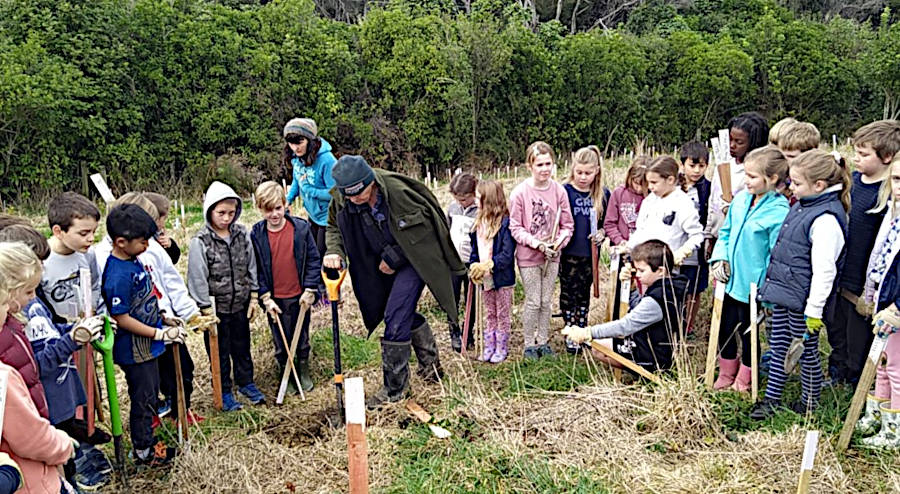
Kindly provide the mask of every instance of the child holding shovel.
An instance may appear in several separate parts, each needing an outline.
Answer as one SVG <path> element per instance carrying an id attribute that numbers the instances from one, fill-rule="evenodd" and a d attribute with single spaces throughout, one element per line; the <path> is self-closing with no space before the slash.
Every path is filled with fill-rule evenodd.
<path id="1" fill-rule="evenodd" d="M 803 414 L 817 406 L 822 386 L 822 373 L 818 350 L 818 332 L 825 326 L 822 319 L 826 304 L 834 292 L 836 277 L 843 263 L 848 210 L 850 206 L 850 176 L 843 158 L 823 151 L 813 150 L 801 155 L 790 166 L 791 189 L 798 202 L 787 215 L 775 241 L 765 279 L 759 293 L 761 302 L 773 305 L 772 330 L 769 341 L 772 357 L 765 397 L 755 405 L 750 415 L 754 420 L 762 420 L 776 413 L 788 374 L 786 359 L 793 340 L 802 341 L 801 373 L 802 401 L 793 405 L 792 410 Z"/>
<path id="2" fill-rule="evenodd" d="M 876 381 L 874 392 L 867 394 L 865 414 L 856 424 L 856 430 L 867 436 L 861 441 L 866 446 L 889 449 L 900 449 L 900 337 L 897 333 L 900 323 L 900 258 L 900 210 L 897 206 L 900 199 L 900 159 L 895 158 L 891 167 L 890 181 L 893 199 L 888 204 L 888 212 L 882 221 L 868 265 L 864 295 L 865 301 L 876 311 L 873 318 L 875 333 L 888 334 L 884 352 L 887 361 L 876 368 Z"/>
<path id="3" fill-rule="evenodd" d="M 307 221 L 290 215 L 286 212 L 287 203 L 283 188 L 274 181 L 267 181 L 259 185 L 255 192 L 256 206 L 265 218 L 253 226 L 251 235 L 258 266 L 258 293 L 268 316 L 275 350 L 275 356 L 281 369 L 278 375 L 282 375 L 289 358 L 293 357 L 303 391 L 311 391 L 314 385 L 310 373 L 309 359 L 310 353 L 309 335 L 310 313 L 306 310 L 301 323 L 297 355 L 288 355 L 290 343 L 293 339 L 302 305 L 310 308 L 316 301 L 321 275 L 321 262 L 315 239 Z M 288 382 L 288 392 L 297 393 L 295 382 L 291 378 Z M 280 324 L 274 318 L 280 318 Z"/>
<path id="4" fill-rule="evenodd" d="M 478 213 L 470 234 L 471 250 L 469 261 L 469 277 L 477 285 L 476 290 L 483 290 L 483 298 L 486 311 L 486 328 L 484 334 L 484 352 L 480 360 L 487 362 L 499 363 L 505 360 L 508 354 L 508 343 L 510 330 L 512 294 L 515 283 L 514 256 L 516 245 L 509 228 L 510 223 L 507 203 L 502 184 L 496 181 L 481 181 L 477 187 Z"/>
<path id="5" fill-rule="evenodd" d="M 570 241 L 574 224 L 567 194 L 563 186 L 552 179 L 555 159 L 552 148 L 546 142 L 538 141 L 531 144 L 526 151 L 526 165 L 533 175 L 521 183 L 512 191 L 510 202 L 510 230 L 517 243 L 516 258 L 522 278 L 525 295 L 525 306 L 523 320 L 525 336 L 525 358 L 532 359 L 553 355 L 549 342 L 549 326 L 553 293 L 559 268 L 559 253 Z"/>
<path id="6" fill-rule="evenodd" d="M 785 217 L 789 210 L 788 201 L 777 190 L 787 177 L 788 167 L 787 161 L 779 150 L 772 145 L 749 152 L 745 164 L 745 178 L 746 190 L 739 193 L 734 199 L 728 211 L 710 260 L 712 274 L 717 282 L 726 284 L 718 343 L 719 353 L 719 375 L 713 386 L 717 391 L 731 388 L 740 392 L 748 392 L 751 384 L 751 367 L 750 335 L 747 330 L 750 324 L 750 303 L 757 303 L 750 299 L 750 284 L 755 282 L 758 287 L 764 286 L 766 270 L 771 252 Z M 737 341 L 739 337 L 741 342 L 742 354 L 739 362 L 737 355 Z"/>

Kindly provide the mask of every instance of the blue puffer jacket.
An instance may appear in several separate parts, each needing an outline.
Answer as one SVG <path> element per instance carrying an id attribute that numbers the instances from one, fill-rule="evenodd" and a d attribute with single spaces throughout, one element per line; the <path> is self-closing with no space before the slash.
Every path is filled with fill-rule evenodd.
<path id="1" fill-rule="evenodd" d="M 505 217 L 502 221 L 499 229 L 493 240 L 492 247 L 492 260 L 494 264 L 492 271 L 492 277 L 495 289 L 515 285 L 515 255 L 516 243 L 511 234 L 509 227 L 509 218 Z M 475 232 L 470 232 L 470 239 L 472 247 L 469 263 L 480 262 L 478 253 L 477 242 L 477 236 Z"/>
<path id="2" fill-rule="evenodd" d="M 308 214 L 310 221 L 320 226 L 325 226 L 328 222 L 328 209 L 331 198 L 329 191 L 333 188 L 335 184 L 332 174 L 332 169 L 337 160 L 332 152 L 332 146 L 325 139 L 321 139 L 321 146 L 317 154 L 316 159 L 311 165 L 304 163 L 300 158 L 295 156 L 292 160 L 292 174 L 293 180 L 287 195 L 287 200 L 289 204 L 299 195 Z"/>

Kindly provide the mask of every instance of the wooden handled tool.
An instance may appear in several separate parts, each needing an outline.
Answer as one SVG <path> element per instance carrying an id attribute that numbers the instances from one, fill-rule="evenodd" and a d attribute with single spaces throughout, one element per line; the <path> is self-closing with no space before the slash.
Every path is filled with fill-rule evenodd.
<path id="1" fill-rule="evenodd" d="M 715 285 L 713 313 L 710 328 L 709 340 L 705 372 L 704 382 L 707 387 L 712 387 L 715 375 L 716 359 L 718 352 L 718 339 L 721 325 L 722 309 L 725 292 L 725 284 L 717 281 Z"/>
<path id="2" fill-rule="evenodd" d="M 867 359 L 861 374 L 846 417 L 836 445 L 836 451 L 841 452 L 845 451 L 849 445 L 857 421 L 864 405 L 872 384 L 875 378 L 877 367 L 881 360 L 881 356 L 887 344 L 887 335 L 878 334 L 874 338 L 868 354 Z"/>

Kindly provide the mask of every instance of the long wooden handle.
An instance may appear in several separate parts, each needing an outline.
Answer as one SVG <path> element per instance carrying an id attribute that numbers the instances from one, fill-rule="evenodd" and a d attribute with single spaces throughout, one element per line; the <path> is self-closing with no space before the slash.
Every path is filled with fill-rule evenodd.
<path id="1" fill-rule="evenodd" d="M 213 400 L 215 408 L 219 410 L 223 409 L 222 385 L 221 378 L 221 371 L 219 355 L 219 344 L 218 339 L 217 324 L 215 324 L 208 330 L 209 348 L 209 355 L 211 370 L 211 374 L 213 393 Z M 215 301 L 212 297 L 211 306 L 213 315 L 216 315 Z"/>
<path id="2" fill-rule="evenodd" d="M 287 339 L 281 320 L 278 314 L 271 315 L 275 320 L 281 336 L 283 346 L 286 354 L 290 348 L 290 344 Z M 302 389 L 298 374 L 293 363 L 293 359 L 288 359 L 286 369 L 289 373 L 293 373 L 294 379 L 298 389 Z M 287 382 L 284 382 L 284 386 L 280 386 L 276 400 L 276 404 L 282 404 L 286 390 Z M 300 329 L 295 327 L 295 333 Z M 298 319 L 298 322 L 302 323 L 302 319 Z"/>
<path id="3" fill-rule="evenodd" d="M 618 354 L 614 350 L 603 345 L 596 340 L 592 340 L 591 345 L 592 349 L 596 350 L 643 377 L 655 383 L 659 383 L 660 381 L 659 377 L 643 368 L 632 361 Z"/>
<path id="4" fill-rule="evenodd" d="M 714 379 L 716 364 L 716 359 L 718 352 L 718 339 L 720 330 L 725 288 L 725 284 L 717 281 L 715 287 L 713 314 L 711 322 L 705 372 L 704 382 L 707 387 L 712 387 Z"/>
<path id="5" fill-rule="evenodd" d="M 717 167 L 719 175 L 720 182 L 722 189 L 722 196 L 725 201 L 731 203 L 733 197 L 731 177 L 730 162 L 719 163 Z"/>
<path id="6" fill-rule="evenodd" d="M 883 337 L 879 335 L 874 338 L 868 354 L 866 362 L 861 374 L 836 446 L 836 451 L 841 452 L 845 451 L 849 445 L 857 421 L 864 405 L 871 386 L 876 374 L 876 370 L 887 342 L 887 337 Z"/>
<path id="7" fill-rule="evenodd" d="M 608 284 L 606 321 L 608 322 L 614 320 L 615 306 L 617 298 L 617 290 L 616 290 L 619 274 L 620 258 L 619 254 L 613 252 L 610 256 L 610 263 Z"/>
<path id="8" fill-rule="evenodd" d="M 284 397 L 291 370 L 293 367 L 292 363 L 297 350 L 303 321 L 306 317 L 309 310 L 309 306 L 301 303 L 300 311 L 291 342 L 287 357 L 290 365 L 286 365 L 280 382 L 278 395 L 276 400 L 279 405 L 283 402 Z M 301 395 L 301 399 L 305 401 L 305 394 L 299 382 L 299 377 L 297 381 L 299 391 Z"/>
<path id="9" fill-rule="evenodd" d="M 594 244 L 592 240 L 591 252 L 593 293 L 592 292 L 593 298 L 599 298 L 600 294 L 599 287 L 599 257 L 598 248 L 596 244 Z"/>
<path id="10" fill-rule="evenodd" d="M 176 383 L 177 407 L 178 429 L 178 440 L 179 444 L 183 444 L 187 425 L 187 414 L 185 398 L 185 392 L 183 380 L 182 366 L 179 343 L 172 343 L 171 349 L 173 353 Z"/>
<path id="11" fill-rule="evenodd" d="M 757 296 L 757 285 L 751 282 L 750 289 L 750 317 L 751 373 L 751 398 L 754 403 L 757 401 L 759 389 L 758 356 L 758 308 L 756 300 Z"/>

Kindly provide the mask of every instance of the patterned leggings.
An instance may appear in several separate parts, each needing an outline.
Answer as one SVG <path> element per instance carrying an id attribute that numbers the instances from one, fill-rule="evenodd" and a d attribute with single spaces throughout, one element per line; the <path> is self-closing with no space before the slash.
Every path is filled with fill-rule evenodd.
<path id="1" fill-rule="evenodd" d="M 511 324 L 511 311 L 513 287 L 510 286 L 492 290 L 486 290 L 482 292 L 486 315 L 486 326 L 488 331 L 494 331 L 504 334 L 508 336 Z"/>
<path id="2" fill-rule="evenodd" d="M 561 259 L 559 274 L 561 288 L 559 302 L 565 324 L 580 327 L 587 327 L 592 279 L 592 271 L 591 258 L 563 255 Z"/>
<path id="3" fill-rule="evenodd" d="M 786 382 L 789 376 L 785 373 L 783 363 L 793 338 L 802 337 L 807 330 L 803 312 L 793 311 L 779 305 L 775 305 L 772 318 L 772 330 L 769 342 L 772 356 L 765 397 L 776 400 L 780 400 Z M 813 407 L 818 403 L 821 392 L 823 375 L 818 350 L 819 334 L 810 334 L 809 338 L 805 340 L 802 356 L 800 361 L 802 394 L 801 398 L 804 405 Z"/>
<path id="4" fill-rule="evenodd" d="M 546 344 L 549 340 L 549 324 L 552 307 L 552 297 L 559 268 L 559 262 L 548 262 L 546 271 L 542 270 L 542 265 L 526 267 L 520 267 L 520 273 L 522 278 L 525 297 L 525 305 L 523 317 L 524 331 L 524 344 L 526 348 Z"/>

